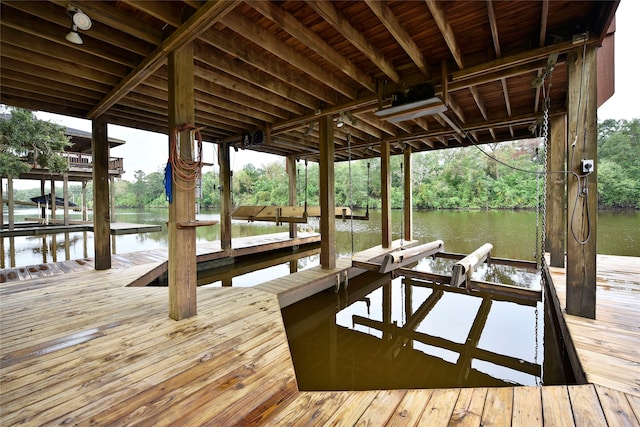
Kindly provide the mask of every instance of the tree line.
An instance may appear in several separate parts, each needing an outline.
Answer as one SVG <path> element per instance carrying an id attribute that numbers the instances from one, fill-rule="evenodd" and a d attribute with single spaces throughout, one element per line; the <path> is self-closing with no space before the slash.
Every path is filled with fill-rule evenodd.
<path id="1" fill-rule="evenodd" d="M 542 202 L 544 176 L 537 173 L 544 169 L 544 148 L 540 138 L 513 142 L 415 153 L 412 157 L 412 185 L 413 207 L 419 209 L 532 209 Z M 600 208 L 625 208 L 640 209 L 640 119 L 628 120 L 607 120 L 598 124 L 598 199 Z M 232 196 L 234 205 L 289 205 L 288 178 L 283 160 L 262 166 L 246 165 L 232 175 Z M 337 206 L 381 208 L 380 159 L 336 163 L 335 168 L 335 202 Z M 135 173 L 134 181 L 118 180 L 115 185 L 115 203 L 117 207 L 166 207 L 164 171 L 162 166 L 157 172 L 146 174 L 140 170 Z M 298 204 L 319 205 L 319 164 L 300 161 L 297 165 L 296 189 Z M 201 176 L 201 207 L 217 207 L 221 206 L 217 171 L 208 171 Z M 403 203 L 403 156 L 392 156 L 391 161 L 391 208 L 401 208 Z"/>

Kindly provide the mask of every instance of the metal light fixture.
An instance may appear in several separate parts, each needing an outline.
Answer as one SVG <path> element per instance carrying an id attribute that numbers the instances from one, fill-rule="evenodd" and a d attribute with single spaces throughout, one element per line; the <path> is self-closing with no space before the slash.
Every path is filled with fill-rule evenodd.
<path id="1" fill-rule="evenodd" d="M 344 122 L 344 117 L 343 113 L 341 113 L 337 121 L 336 126 L 339 128 L 343 127 L 345 123 Z"/>
<path id="2" fill-rule="evenodd" d="M 375 115 L 390 122 L 395 123 L 420 117 L 442 113 L 447 111 L 447 107 L 439 97 L 432 97 L 431 98 L 392 107 L 377 111 Z"/>
<path id="3" fill-rule="evenodd" d="M 72 43 L 80 45 L 84 43 L 78 32 L 78 30 L 83 30 L 85 31 L 90 29 L 92 25 L 91 19 L 84 13 L 78 8 L 70 4 L 67 7 L 67 14 L 71 17 L 72 21 L 71 30 L 65 37 L 66 40 Z"/>

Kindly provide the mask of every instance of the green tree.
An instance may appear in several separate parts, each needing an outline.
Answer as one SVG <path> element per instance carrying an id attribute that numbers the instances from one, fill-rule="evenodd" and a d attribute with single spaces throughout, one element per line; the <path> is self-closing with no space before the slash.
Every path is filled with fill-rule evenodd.
<path id="1" fill-rule="evenodd" d="M 606 120 L 598 125 L 598 152 L 599 164 L 597 164 L 599 205 L 605 207 L 630 208 L 640 209 L 640 119 L 634 119 L 630 121 L 624 120 Z"/>
<path id="2" fill-rule="evenodd" d="M 70 146 L 69 138 L 64 134 L 65 128 L 49 122 L 36 119 L 32 112 L 24 109 L 12 109 L 10 119 L 0 120 L 0 176 L 18 177 L 20 174 L 28 172 L 35 163 L 43 168 L 47 168 L 54 173 L 62 173 L 68 169 L 68 162 L 61 154 L 65 147 Z"/>

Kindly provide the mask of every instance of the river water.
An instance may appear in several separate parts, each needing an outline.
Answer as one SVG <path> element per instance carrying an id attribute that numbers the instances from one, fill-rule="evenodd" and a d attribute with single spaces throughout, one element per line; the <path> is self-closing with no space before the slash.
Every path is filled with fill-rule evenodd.
<path id="1" fill-rule="evenodd" d="M 513 259 L 534 260 L 536 256 L 536 213 L 529 211 L 413 211 L 413 239 L 425 242 L 439 239 L 445 241 L 445 248 L 447 252 L 469 253 L 488 242 L 493 244 L 493 256 Z M 54 235 L 2 238 L 2 248 L 1 268 L 89 257 L 93 257 L 93 240 L 92 233 L 73 232 Z M 640 212 L 624 212 L 602 211 L 598 213 L 597 234 L 597 253 L 617 255 L 640 256 Z M 380 213 L 372 210 L 369 221 L 348 221 L 336 220 L 337 253 L 342 256 L 380 244 Z M 112 250 L 119 254 L 167 246 L 166 226 L 162 232 L 118 236 L 112 239 Z M 142 224 L 165 224 L 167 220 L 167 209 L 121 209 L 116 212 L 115 221 Z M 272 223 L 233 221 L 232 237 L 240 237 L 288 231 L 288 226 L 276 226 Z M 219 239 L 219 226 L 197 228 L 198 241 L 213 241 Z M 392 211 L 393 239 L 401 239 L 402 211 Z M 25 217 L 37 216 L 37 209 L 20 209 L 15 212 L 16 222 Z M 217 211 L 205 211 L 197 217 L 203 220 L 220 218 Z M 318 219 L 311 219 L 310 223 L 302 226 L 319 230 Z M 78 215 L 72 215 L 71 219 L 79 219 Z M 9 221 L 5 212 L 5 224 Z"/>

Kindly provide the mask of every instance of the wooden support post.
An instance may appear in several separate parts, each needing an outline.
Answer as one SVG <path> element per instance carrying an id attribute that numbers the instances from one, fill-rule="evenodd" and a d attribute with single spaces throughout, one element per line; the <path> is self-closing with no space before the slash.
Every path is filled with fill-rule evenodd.
<path id="1" fill-rule="evenodd" d="M 412 147 L 407 145 L 404 150 L 404 187 L 403 209 L 404 221 L 403 239 L 408 241 L 412 240 L 412 229 L 413 231 L 412 222 L 412 166 L 411 162 L 412 158 Z"/>
<path id="2" fill-rule="evenodd" d="M 550 173 L 546 175 L 547 184 L 546 207 L 546 246 L 544 250 L 550 252 L 550 266 L 564 268 L 565 264 L 565 239 L 566 223 L 565 219 L 566 175 L 562 173 L 556 173 L 564 170 L 566 163 L 566 147 L 567 143 L 566 132 L 566 114 L 551 116 L 550 121 L 550 132 L 547 153 L 548 157 L 547 166 Z"/>
<path id="3" fill-rule="evenodd" d="M 0 175 L 0 210 L 4 210 L 4 205 L 3 184 L 3 179 Z M 0 229 L 4 227 L 4 215 L 0 215 Z M 3 244 L 3 240 L 4 239 L 0 238 L 0 244 Z M 2 256 L 2 260 L 4 259 L 3 257 L 3 253 L 1 254 Z M 0 267 L 0 268 L 4 268 L 5 267 Z"/>
<path id="4" fill-rule="evenodd" d="M 50 182 L 51 205 L 50 207 L 51 209 L 51 219 L 56 219 L 56 211 L 57 207 L 55 202 L 56 198 L 55 179 L 51 179 Z"/>
<path id="5" fill-rule="evenodd" d="M 46 180 L 42 179 L 40 181 L 40 190 L 41 196 L 45 197 L 45 181 Z M 46 209 L 46 204 L 41 204 L 41 217 L 44 221 L 46 218 L 46 214 L 47 216 Z"/>
<path id="6" fill-rule="evenodd" d="M 87 221 L 87 199 L 86 194 L 87 186 L 87 182 L 83 180 L 82 183 L 82 221 Z"/>
<path id="7" fill-rule="evenodd" d="M 174 169 L 173 176 L 173 199 L 169 206 L 168 239 L 168 275 L 169 297 L 169 317 L 175 320 L 185 319 L 197 315 L 196 291 L 197 281 L 195 235 L 195 227 L 178 227 L 178 223 L 187 223 L 195 220 L 195 182 L 189 182 L 184 179 Z M 193 43 L 172 52 L 168 55 L 169 130 L 170 140 L 176 126 L 183 124 L 194 124 L 195 120 L 194 80 L 193 75 Z M 193 143 L 189 130 L 175 134 L 179 149 L 176 155 L 186 162 L 193 161 Z"/>
<path id="8" fill-rule="evenodd" d="M 92 148 L 93 170 L 93 214 L 94 232 L 95 266 L 95 270 L 105 270 L 111 268 L 110 229 L 109 202 L 109 185 L 108 176 L 109 156 L 107 130 L 107 121 L 102 117 L 98 117 L 92 121 Z M 52 191 L 52 204 L 55 205 L 55 200 L 53 190 Z"/>
<path id="9" fill-rule="evenodd" d="M 296 172 L 297 172 L 295 156 L 288 156 L 286 159 L 286 168 L 288 176 L 289 194 L 289 206 L 296 206 L 297 202 L 297 177 Z M 293 239 L 297 237 L 297 224 L 293 222 L 289 222 L 289 237 Z"/>
<path id="10" fill-rule="evenodd" d="M 220 144 L 218 152 L 218 159 L 220 170 L 219 182 L 221 206 L 220 211 L 220 232 L 221 248 L 224 250 L 230 250 L 232 246 L 231 217 L 232 203 L 231 196 L 232 174 L 230 168 L 230 146 L 227 144 Z"/>
<path id="11" fill-rule="evenodd" d="M 568 151 L 568 170 L 578 175 L 568 174 L 567 209 L 568 228 L 566 282 L 567 286 L 566 307 L 568 314 L 591 318 L 596 318 L 596 260 L 597 214 L 597 93 L 596 46 L 587 46 L 583 58 L 583 47 L 579 47 L 568 53 L 568 141 L 570 145 Z M 593 160 L 592 173 L 583 173 L 582 160 Z"/>
<path id="12" fill-rule="evenodd" d="M 63 174 L 63 198 L 64 202 L 63 217 L 63 221 L 65 226 L 69 226 L 69 202 L 68 179 L 68 173 L 66 172 L 64 173 Z"/>
<path id="13" fill-rule="evenodd" d="M 336 266 L 335 211 L 334 156 L 333 123 L 330 116 L 323 116 L 319 120 L 320 156 L 319 175 L 320 183 L 319 181 L 320 192 L 319 196 L 321 213 L 320 220 L 321 246 L 320 259 L 321 268 L 332 269 Z"/>
<path id="14" fill-rule="evenodd" d="M 15 225 L 14 210 L 14 203 L 13 178 L 8 176 L 7 192 L 8 206 L 8 226 L 9 230 L 13 230 Z"/>
<path id="15" fill-rule="evenodd" d="M 382 222 L 381 226 L 382 232 L 382 239 L 381 244 L 382 248 L 390 248 L 392 244 L 391 206 L 391 178 L 390 155 L 390 148 L 389 144 L 385 142 L 381 142 L 381 201 L 382 207 L 381 218 Z"/>
<path id="16" fill-rule="evenodd" d="M 115 222 L 115 217 L 116 219 L 115 212 L 115 177 L 110 175 L 110 217 L 113 222 Z"/>

